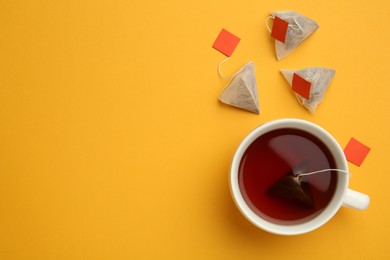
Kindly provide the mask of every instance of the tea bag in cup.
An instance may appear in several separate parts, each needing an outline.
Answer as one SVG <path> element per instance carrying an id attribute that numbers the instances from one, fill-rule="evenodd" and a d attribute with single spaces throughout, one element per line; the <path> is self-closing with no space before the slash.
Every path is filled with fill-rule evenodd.
<path id="1" fill-rule="evenodd" d="M 267 18 L 266 23 L 267 28 L 271 33 L 271 35 L 275 40 L 276 55 L 278 60 L 285 58 L 289 54 L 296 48 L 307 38 L 317 30 L 319 26 L 315 21 L 303 15 L 293 11 L 273 11 L 271 15 Z M 268 23 L 269 19 L 273 19 L 274 23 L 272 29 L 270 29 Z"/>
<path id="2" fill-rule="evenodd" d="M 311 193 L 309 184 L 302 181 L 302 177 L 301 174 L 306 170 L 308 165 L 306 160 L 295 167 L 282 178 L 276 182 L 267 190 L 270 195 L 290 200 L 300 201 L 304 205 L 311 208 L 315 206 L 314 205 Z"/>
<path id="3" fill-rule="evenodd" d="M 255 68 L 253 62 L 248 62 L 237 72 L 231 77 L 231 79 L 222 92 L 219 97 L 220 101 L 226 104 L 236 107 L 258 114 L 260 110 L 259 107 L 257 88 L 257 84 L 255 76 Z M 220 66 L 219 69 L 219 74 L 224 77 L 220 71 Z M 219 65 L 221 66 L 226 60 Z"/>
<path id="4" fill-rule="evenodd" d="M 273 184 L 267 191 L 270 195 L 285 199 L 298 201 L 302 203 L 307 207 L 311 208 L 315 207 L 314 202 L 311 191 L 310 184 L 307 182 L 303 181 L 303 178 L 315 174 L 330 174 L 333 172 L 339 172 L 351 175 L 349 172 L 341 169 L 322 169 L 314 171 L 308 172 L 307 171 L 309 168 L 309 163 L 304 160 L 293 168 L 292 170 L 286 173 L 286 175 Z"/>
<path id="5" fill-rule="evenodd" d="M 329 85 L 335 74 L 335 70 L 329 68 L 319 67 L 313 67 L 309 68 L 305 68 L 300 70 L 290 70 L 282 69 L 281 72 L 285 78 L 291 86 L 300 104 L 307 108 L 310 112 L 314 113 L 318 105 L 323 99 L 326 91 Z"/>

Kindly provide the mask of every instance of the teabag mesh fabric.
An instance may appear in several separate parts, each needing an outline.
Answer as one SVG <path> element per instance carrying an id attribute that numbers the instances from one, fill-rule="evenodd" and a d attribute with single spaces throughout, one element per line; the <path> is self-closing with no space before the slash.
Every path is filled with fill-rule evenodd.
<path id="1" fill-rule="evenodd" d="M 250 111 L 251 112 L 259 114 L 259 106 L 257 88 L 257 84 L 255 76 L 255 70 L 253 62 L 248 62 L 234 75 L 232 79 L 227 85 L 220 95 L 219 100 L 224 103 L 233 106 Z"/>
<path id="2" fill-rule="evenodd" d="M 273 11 L 272 14 L 288 22 L 289 24 L 287 31 L 285 43 L 279 41 L 275 41 L 276 53 L 277 59 L 280 60 L 287 56 L 289 54 L 299 45 L 307 38 L 319 28 L 319 25 L 313 20 L 305 16 L 300 14 L 293 11 Z"/>
<path id="3" fill-rule="evenodd" d="M 299 70 L 281 70 L 283 75 L 291 86 L 292 84 L 292 80 L 294 72 L 311 83 L 310 94 L 309 99 L 306 99 L 300 95 L 296 93 L 295 94 L 299 102 L 311 112 L 314 113 L 318 105 L 323 99 L 326 91 L 330 83 L 334 76 L 336 71 L 332 69 L 320 67 L 314 67 L 310 68 L 307 68 Z"/>

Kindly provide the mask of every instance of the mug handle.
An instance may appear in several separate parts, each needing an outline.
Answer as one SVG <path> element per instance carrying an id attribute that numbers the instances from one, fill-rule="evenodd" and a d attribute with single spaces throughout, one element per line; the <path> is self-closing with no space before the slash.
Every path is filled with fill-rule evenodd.
<path id="1" fill-rule="evenodd" d="M 348 189 L 342 203 L 343 206 L 355 209 L 361 210 L 365 210 L 368 206 L 370 202 L 370 198 L 368 195 L 349 189 Z"/>

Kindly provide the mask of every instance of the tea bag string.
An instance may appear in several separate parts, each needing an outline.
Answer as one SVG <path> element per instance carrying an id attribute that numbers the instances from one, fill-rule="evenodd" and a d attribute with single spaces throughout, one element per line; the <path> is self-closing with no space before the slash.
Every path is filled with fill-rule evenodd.
<path id="1" fill-rule="evenodd" d="M 218 69 L 218 75 L 219 73 L 220 77 L 225 78 L 231 78 L 234 76 L 228 76 L 224 75 L 221 71 L 221 66 L 231 58 L 229 57 L 228 57 L 225 59 L 219 64 Z"/>
<path id="2" fill-rule="evenodd" d="M 271 15 L 267 17 L 265 23 L 267 28 L 270 33 L 271 31 L 271 30 L 268 23 L 269 19 L 275 19 L 275 15 Z"/>
<path id="3" fill-rule="evenodd" d="M 347 171 L 339 169 L 322 169 L 324 170 L 320 170 L 304 173 L 298 173 L 297 176 L 299 177 L 303 176 L 307 176 L 315 174 L 320 173 L 331 171 L 335 171 L 345 173 L 349 175 L 351 178 L 352 176 L 352 174 Z"/>
<path id="4" fill-rule="evenodd" d="M 288 26 L 294 30 L 296 31 L 300 30 L 303 31 L 301 27 L 296 21 L 294 17 L 294 21 L 297 23 L 295 24 L 294 25 L 289 23 Z M 270 27 L 268 22 L 269 20 L 270 19 L 275 19 L 275 15 L 271 15 L 267 17 L 265 22 L 266 26 L 266 27 L 271 34 L 272 31 Z"/>

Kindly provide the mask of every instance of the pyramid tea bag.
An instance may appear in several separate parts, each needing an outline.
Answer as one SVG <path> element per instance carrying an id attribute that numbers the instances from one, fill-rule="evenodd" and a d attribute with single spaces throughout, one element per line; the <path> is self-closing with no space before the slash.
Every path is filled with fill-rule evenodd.
<path id="1" fill-rule="evenodd" d="M 314 113 L 319 103 L 323 100 L 324 96 L 329 84 L 333 78 L 335 74 L 335 70 L 327 68 L 319 67 L 312 67 L 299 70 L 288 70 L 282 69 L 281 72 L 285 78 L 292 87 L 299 102 L 311 112 Z"/>
<path id="2" fill-rule="evenodd" d="M 271 33 L 271 35 L 275 40 L 276 55 L 278 60 L 285 58 L 289 54 L 296 48 L 307 38 L 317 30 L 319 26 L 315 21 L 305 16 L 300 14 L 293 11 L 274 11 L 269 18 L 275 19 L 272 30 L 268 27 L 268 18 L 266 23 L 267 27 Z"/>
<path id="3" fill-rule="evenodd" d="M 307 162 L 305 161 L 296 166 L 292 171 L 289 172 L 282 178 L 276 182 L 268 189 L 268 193 L 273 196 L 275 196 L 286 199 L 292 200 L 299 201 L 308 207 L 312 208 L 314 205 L 309 185 L 308 183 L 302 182 L 302 177 L 301 175 L 307 167 Z"/>
<path id="4" fill-rule="evenodd" d="M 233 106 L 255 113 L 259 114 L 259 105 L 258 100 L 257 85 L 255 75 L 255 70 L 253 62 L 248 62 L 236 73 L 234 75 L 223 91 L 219 96 L 219 100 L 224 103 Z"/>
<path id="5" fill-rule="evenodd" d="M 331 168 L 321 169 L 309 172 L 306 171 L 309 169 L 310 164 L 307 160 L 303 160 L 291 170 L 287 172 L 284 176 L 273 184 L 267 191 L 268 195 L 274 196 L 285 199 L 298 201 L 302 203 L 307 207 L 311 208 L 315 207 L 310 185 L 309 183 L 302 180 L 304 177 L 309 176 L 315 174 L 329 174 L 333 172 L 338 172 L 351 175 L 348 171 L 340 169 L 335 168 Z"/>
<path id="6" fill-rule="evenodd" d="M 310 207 L 314 207 L 313 201 L 308 184 L 301 181 L 301 176 L 295 176 L 291 174 L 287 174 L 287 175 L 271 186 L 268 192 L 271 195 L 287 199 L 293 200 L 297 200 L 301 202 L 306 206 Z"/>

